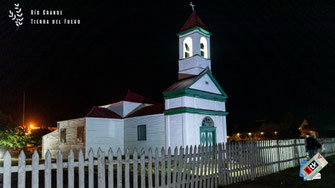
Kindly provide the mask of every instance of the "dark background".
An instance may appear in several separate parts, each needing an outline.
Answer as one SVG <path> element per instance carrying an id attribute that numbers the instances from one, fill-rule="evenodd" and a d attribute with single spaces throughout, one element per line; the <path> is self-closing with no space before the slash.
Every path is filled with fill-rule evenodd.
<path id="1" fill-rule="evenodd" d="M 32 122 L 44 126 L 55 126 L 57 120 L 71 119 L 85 115 L 92 106 L 108 104 L 120 100 L 128 88 L 150 98 L 163 102 L 162 91 L 177 80 L 178 64 L 178 39 L 176 35 L 190 14 L 189 1 L 172 0 L 168 1 L 158 1 L 56 0 L 32 0 L 16 1 L 2 0 L 0 4 L 0 110 L 9 115 L 17 122 L 22 122 L 22 92 L 26 90 L 26 122 Z M 335 102 L 334 50 L 335 40 L 335 0 L 221 0 L 219 1 L 194 1 L 196 11 L 212 33 L 211 42 L 212 72 L 229 97 L 226 104 L 228 113 L 227 119 L 229 128 L 236 124 L 247 124 L 260 120 L 280 122 L 288 117 L 296 119 L 307 118 L 317 119 L 322 124 L 334 124 Z M 81 25 L 30 25 L 30 9 L 62 9 L 65 18 L 81 18 Z M 8 10 L 14 8 L 13 2 L 19 2 L 24 12 L 25 22 L 18 31 L 8 16 Z"/>

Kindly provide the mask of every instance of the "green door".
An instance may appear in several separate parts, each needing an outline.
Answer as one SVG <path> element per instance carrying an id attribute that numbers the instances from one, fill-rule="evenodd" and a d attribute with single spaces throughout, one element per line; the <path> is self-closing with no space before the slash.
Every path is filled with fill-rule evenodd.
<path id="1" fill-rule="evenodd" d="M 200 145 L 203 146 L 212 146 L 216 144 L 216 131 L 215 127 L 200 127 Z"/>

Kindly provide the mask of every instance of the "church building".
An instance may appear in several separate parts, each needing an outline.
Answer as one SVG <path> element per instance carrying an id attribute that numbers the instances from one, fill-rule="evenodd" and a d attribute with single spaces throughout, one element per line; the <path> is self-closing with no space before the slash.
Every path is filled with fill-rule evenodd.
<path id="1" fill-rule="evenodd" d="M 135 149 L 140 150 L 143 148 L 146 152 L 150 148 L 172 148 L 183 146 L 205 145 L 206 146 L 227 141 L 227 131 L 226 118 L 227 114 L 225 104 L 227 96 L 212 74 L 210 42 L 211 34 L 205 25 L 194 10 L 178 33 L 179 41 L 179 65 L 178 80 L 165 90 L 163 92 L 165 103 L 161 104 L 149 99 L 129 90 L 122 101 L 92 108 L 85 116 L 81 118 L 59 121 L 56 130 L 44 136 L 42 140 L 42 147 L 43 157 L 47 150 L 51 151 L 52 157 L 56 157 L 56 153 L 59 149 L 63 152 L 63 156 L 67 156 L 67 152 L 72 149 L 76 155 L 80 148 L 84 151 L 86 157 L 91 147 L 95 154 L 99 147 L 107 154 L 110 147 L 115 153 L 119 147 L 123 153 L 127 148 L 131 152 Z"/>

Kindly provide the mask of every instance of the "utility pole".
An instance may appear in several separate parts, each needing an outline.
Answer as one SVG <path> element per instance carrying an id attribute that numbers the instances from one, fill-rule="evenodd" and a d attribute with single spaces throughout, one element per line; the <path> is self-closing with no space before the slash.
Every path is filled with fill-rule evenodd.
<path id="1" fill-rule="evenodd" d="M 25 91 L 23 91 L 23 107 L 22 120 L 22 126 L 25 127 Z"/>

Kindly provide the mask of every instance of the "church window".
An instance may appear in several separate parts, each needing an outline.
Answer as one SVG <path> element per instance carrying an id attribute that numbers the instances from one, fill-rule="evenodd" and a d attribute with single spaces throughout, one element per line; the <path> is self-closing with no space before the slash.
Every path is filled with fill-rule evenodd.
<path id="1" fill-rule="evenodd" d="M 186 58 L 191 57 L 192 55 L 192 39 L 189 37 L 187 37 L 183 42 L 183 57 Z"/>
<path id="2" fill-rule="evenodd" d="M 138 125 L 137 130 L 137 137 L 139 141 L 147 140 L 146 139 L 146 125 Z"/>
<path id="3" fill-rule="evenodd" d="M 202 126 L 205 127 L 214 127 L 214 122 L 211 118 L 207 116 L 207 117 L 204 118 L 202 122 Z"/>
<path id="4" fill-rule="evenodd" d="M 83 143 L 84 141 L 84 127 L 77 127 L 77 142 L 79 143 Z"/>
<path id="5" fill-rule="evenodd" d="M 66 129 L 64 128 L 60 130 L 60 143 L 66 143 Z"/>
<path id="6" fill-rule="evenodd" d="M 200 55 L 205 58 L 208 58 L 207 45 L 207 41 L 205 37 L 201 37 L 200 40 Z"/>

